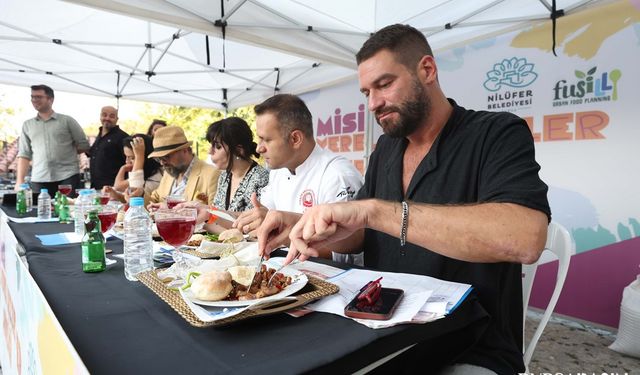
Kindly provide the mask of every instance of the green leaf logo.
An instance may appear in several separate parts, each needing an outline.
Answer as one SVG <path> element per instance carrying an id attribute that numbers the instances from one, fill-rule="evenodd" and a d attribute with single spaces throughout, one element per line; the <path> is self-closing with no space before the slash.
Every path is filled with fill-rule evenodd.
<path id="1" fill-rule="evenodd" d="M 575 73 L 576 77 L 581 79 L 586 77 L 585 73 L 581 71 L 577 70 L 575 70 Z"/>
<path id="2" fill-rule="evenodd" d="M 596 72 L 597 66 L 595 66 L 587 72 L 588 75 L 592 75 Z"/>

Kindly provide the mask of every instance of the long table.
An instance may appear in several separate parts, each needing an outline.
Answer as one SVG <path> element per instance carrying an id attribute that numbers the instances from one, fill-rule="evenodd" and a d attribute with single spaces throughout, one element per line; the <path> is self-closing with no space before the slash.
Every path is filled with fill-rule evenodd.
<path id="1" fill-rule="evenodd" d="M 472 345 L 485 328 L 489 318 L 472 293 L 449 317 L 431 323 L 419 325 L 412 324 L 374 330 L 350 320 L 330 314 L 314 313 L 298 318 L 280 314 L 246 320 L 228 326 L 212 328 L 196 328 L 191 326 L 142 283 L 125 280 L 123 261 L 119 259 L 104 272 L 92 274 L 81 272 L 81 247 L 77 244 L 45 247 L 34 235 L 74 231 L 72 225 L 55 223 L 21 224 L 10 222 L 8 226 L 21 246 L 25 249 L 29 272 L 86 369 L 93 374 L 127 374 L 228 373 L 239 374 L 352 373 L 379 359 L 412 345 L 417 344 L 377 370 L 384 372 L 417 368 L 432 369 L 452 359 L 452 355 Z M 116 239 L 107 241 L 107 246 L 116 254 L 122 252 L 122 242 Z M 25 350 L 23 342 L 21 361 L 39 364 L 38 359 L 28 358 L 34 351 Z M 1 207 L 8 216 L 16 216 L 12 207 Z M 3 293 L 10 293 L 15 287 L 4 285 Z M 0 252 L 16 251 L 3 246 Z M 38 342 L 40 353 L 46 343 Z M 36 366 L 36 374 L 44 370 Z"/>

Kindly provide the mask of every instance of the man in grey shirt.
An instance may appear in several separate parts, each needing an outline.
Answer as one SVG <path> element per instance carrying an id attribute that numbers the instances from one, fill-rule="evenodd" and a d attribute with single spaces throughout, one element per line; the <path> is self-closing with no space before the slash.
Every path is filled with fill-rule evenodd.
<path id="1" fill-rule="evenodd" d="M 47 188 L 51 196 L 57 192 L 59 184 L 70 184 L 74 188 L 80 188 L 80 181 L 79 166 L 77 154 L 87 151 L 89 147 L 89 143 L 83 130 L 73 117 L 53 112 L 52 106 L 54 99 L 54 91 L 46 85 L 33 85 L 31 89 L 31 103 L 38 113 L 35 117 L 24 122 L 20 137 L 17 167 L 16 190 L 23 183 L 28 170 L 30 161 L 32 162 L 32 173 L 31 178 L 33 192 L 39 192 L 41 188 Z"/>

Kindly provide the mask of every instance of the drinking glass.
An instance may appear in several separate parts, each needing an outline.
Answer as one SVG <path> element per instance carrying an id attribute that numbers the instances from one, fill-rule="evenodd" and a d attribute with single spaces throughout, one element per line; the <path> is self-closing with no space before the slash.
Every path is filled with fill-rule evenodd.
<path id="1" fill-rule="evenodd" d="M 97 210 L 101 225 L 101 233 L 105 234 L 112 229 L 116 222 L 118 210 L 118 207 L 110 205 L 102 205 L 98 206 L 94 206 L 89 210 Z M 105 256 L 106 264 L 108 265 L 116 263 L 116 261 L 106 257 L 106 253 L 110 253 L 112 251 L 106 248 L 106 241 L 105 243 Z"/>
<path id="2" fill-rule="evenodd" d="M 185 244 L 193 234 L 196 224 L 197 209 L 191 208 L 185 208 L 177 210 L 163 208 L 156 211 L 155 214 L 155 220 L 158 231 L 163 240 L 177 249 Z"/>
<path id="3" fill-rule="evenodd" d="M 106 205 L 109 203 L 110 199 L 110 195 L 107 193 L 99 193 L 100 204 L 102 205 Z"/>
<path id="4" fill-rule="evenodd" d="M 60 191 L 60 193 L 68 197 L 69 197 L 73 190 L 72 185 L 68 184 L 60 184 L 62 185 L 58 185 L 58 191 Z"/>
<path id="5" fill-rule="evenodd" d="M 179 195 L 170 195 L 166 197 L 167 208 L 171 209 L 173 208 L 177 205 L 186 201 L 183 196 Z"/>

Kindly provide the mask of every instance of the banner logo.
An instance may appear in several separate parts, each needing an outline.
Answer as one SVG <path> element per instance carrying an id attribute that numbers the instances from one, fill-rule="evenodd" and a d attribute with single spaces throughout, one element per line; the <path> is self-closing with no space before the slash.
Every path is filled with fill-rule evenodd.
<path id="1" fill-rule="evenodd" d="M 513 90 L 526 87 L 530 85 L 537 79 L 538 75 L 534 70 L 534 64 L 527 62 L 526 58 L 521 58 L 513 57 L 510 59 L 504 59 L 499 63 L 494 64 L 492 69 L 485 74 L 487 78 L 483 85 L 485 89 L 491 92 L 487 97 L 487 110 L 493 110 L 514 111 L 521 108 L 526 108 L 531 106 L 533 93 L 531 89 L 521 90 Z"/>
<path id="2" fill-rule="evenodd" d="M 604 72 L 597 75 L 597 65 L 585 72 L 576 69 L 574 73 L 577 79 L 572 82 L 564 79 L 557 81 L 553 88 L 553 106 L 559 106 L 572 105 L 608 101 L 616 101 L 618 98 L 618 82 L 622 76 L 622 72 L 618 69 L 614 69 L 609 72 Z"/>
<path id="3" fill-rule="evenodd" d="M 520 88 L 528 86 L 536 80 L 539 75 L 533 71 L 534 67 L 534 64 L 528 63 L 526 59 L 514 57 L 510 59 L 505 59 L 501 62 L 494 65 L 492 70 L 486 73 L 487 78 L 483 85 L 488 91 L 495 92 L 501 89 L 503 85 L 515 88 Z"/>

